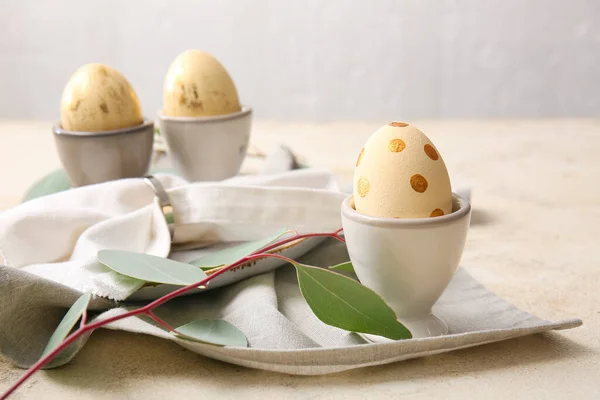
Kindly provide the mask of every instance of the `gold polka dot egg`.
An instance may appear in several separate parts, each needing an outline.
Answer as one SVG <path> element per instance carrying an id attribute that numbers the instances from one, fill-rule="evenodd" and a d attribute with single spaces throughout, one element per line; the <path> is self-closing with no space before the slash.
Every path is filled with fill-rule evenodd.
<path id="1" fill-rule="evenodd" d="M 415 127 L 402 122 L 392 122 L 374 132 L 365 144 L 358 157 L 354 175 L 354 202 L 356 210 L 365 215 L 388 218 L 425 218 L 442 216 L 452 212 L 452 196 L 450 180 L 444 161 L 434 145 L 426 135 Z"/>

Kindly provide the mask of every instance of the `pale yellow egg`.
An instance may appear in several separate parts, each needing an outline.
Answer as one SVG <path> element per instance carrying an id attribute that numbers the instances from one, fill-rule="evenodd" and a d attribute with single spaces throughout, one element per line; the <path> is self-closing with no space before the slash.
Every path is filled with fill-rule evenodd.
<path id="1" fill-rule="evenodd" d="M 95 132 L 127 128 L 141 124 L 143 119 L 138 98 L 127 79 L 118 71 L 106 65 L 100 64 L 87 64 L 76 70 L 63 90 L 61 102 L 61 123 L 63 130 Z"/>
<path id="2" fill-rule="evenodd" d="M 354 203 L 357 211 L 370 216 L 392 218 L 427 218 L 449 214 L 452 210 L 452 196 L 450 180 L 444 161 L 434 145 L 425 134 L 413 126 L 400 122 L 393 122 L 375 131 L 365 144 L 357 159 L 354 176 Z"/>
<path id="3" fill-rule="evenodd" d="M 167 116 L 184 117 L 217 116 L 237 112 L 241 109 L 236 88 L 229 74 L 218 60 L 208 53 L 197 50 L 189 50 L 180 54 L 172 63 L 166 75 L 163 90 L 163 114 Z"/>

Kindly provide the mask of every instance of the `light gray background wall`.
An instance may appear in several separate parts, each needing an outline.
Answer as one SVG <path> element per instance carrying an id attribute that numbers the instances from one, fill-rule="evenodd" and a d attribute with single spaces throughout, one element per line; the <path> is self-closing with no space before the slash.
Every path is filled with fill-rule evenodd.
<path id="1" fill-rule="evenodd" d="M 151 115 L 160 107 L 163 76 L 173 58 L 184 49 L 197 48 L 212 52 L 228 68 L 238 87 L 242 100 L 255 108 L 257 117 L 314 121 L 345 119 L 406 119 L 430 117 L 505 117 L 600 116 L 600 1 L 594 0 L 413 0 L 302 0 L 219 0 L 190 1 L 106 0 L 18 1 L 0 0 L 0 117 L 21 118 L 57 118 L 62 88 L 75 68 L 87 62 L 101 62 L 114 66 L 127 76 L 140 96 L 145 113 Z"/>

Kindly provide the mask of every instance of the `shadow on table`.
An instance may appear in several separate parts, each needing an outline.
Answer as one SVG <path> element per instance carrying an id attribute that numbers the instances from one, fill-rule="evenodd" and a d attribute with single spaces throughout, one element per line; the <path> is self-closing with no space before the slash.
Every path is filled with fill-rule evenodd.
<path id="1" fill-rule="evenodd" d="M 489 225 L 495 222 L 497 219 L 495 215 L 489 211 L 475 207 L 473 206 L 471 216 L 471 226 L 482 226 Z"/>
<path id="2" fill-rule="evenodd" d="M 42 372 L 54 382 L 70 387 L 86 387 L 86 391 L 119 392 L 135 389 L 135 384 L 153 385 L 160 378 L 164 389 L 165 384 L 190 383 L 200 391 L 210 388 L 242 389 L 250 384 L 262 387 L 279 386 L 298 388 L 323 387 L 341 385 L 346 388 L 356 385 L 374 384 L 396 381 L 407 381 L 454 376 L 467 376 L 476 373 L 526 365 L 537 364 L 590 354 L 591 350 L 555 333 L 538 334 L 433 356 L 410 360 L 388 365 L 370 367 L 322 376 L 295 376 L 245 368 L 210 359 L 191 352 L 171 342 L 153 337 L 115 331 L 99 331 L 94 333 L 85 347 L 71 363 L 61 368 Z"/>

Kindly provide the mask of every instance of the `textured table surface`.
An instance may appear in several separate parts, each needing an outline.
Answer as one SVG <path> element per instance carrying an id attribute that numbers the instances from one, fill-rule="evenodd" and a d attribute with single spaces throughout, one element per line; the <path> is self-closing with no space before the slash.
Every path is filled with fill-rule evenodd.
<path id="1" fill-rule="evenodd" d="M 455 187 L 472 186 L 473 220 L 462 264 L 476 279 L 519 307 L 546 319 L 583 318 L 584 326 L 573 330 L 532 336 L 426 358 L 321 377 L 297 377 L 247 369 L 204 358 L 165 340 L 127 333 L 100 330 L 94 333 L 85 348 L 68 367 L 36 374 L 13 398 L 76 399 L 244 398 L 340 399 L 395 398 L 405 394 L 412 399 L 441 398 L 600 399 L 600 253 L 596 252 L 600 238 L 600 120 L 503 120 L 499 121 L 411 121 L 429 135 L 443 155 Z M 351 178 L 355 159 L 363 143 L 380 123 L 346 123 L 322 125 L 288 124 L 260 121 L 254 125 L 253 142 L 264 152 L 278 143 L 288 144 L 311 165 L 332 168 L 344 183 Z M 0 210 L 17 204 L 30 183 L 59 165 L 48 122 L 0 121 Z M 0 359 L 0 392 L 24 372 Z M 247 168 L 253 169 L 255 161 L 247 163 Z"/>

